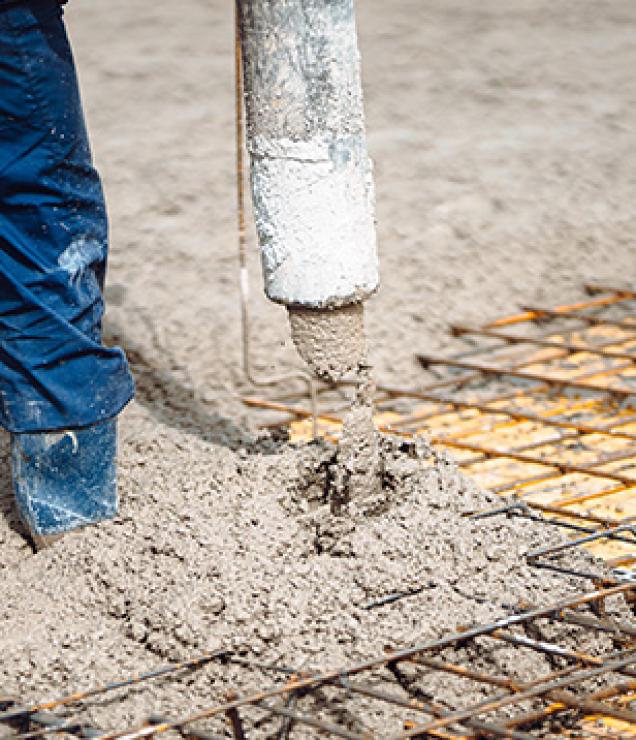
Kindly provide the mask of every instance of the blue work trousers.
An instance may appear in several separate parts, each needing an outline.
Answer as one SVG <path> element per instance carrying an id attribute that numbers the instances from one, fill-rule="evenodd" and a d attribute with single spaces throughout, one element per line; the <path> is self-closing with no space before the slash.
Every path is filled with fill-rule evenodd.
<path id="1" fill-rule="evenodd" d="M 131 398 L 135 389 L 123 351 L 105 347 L 101 344 L 102 296 L 108 248 L 107 220 L 101 184 L 91 158 L 72 56 L 62 18 L 62 9 L 58 0 L 25 0 L 7 4 L 0 0 L 0 425 L 13 432 L 31 432 L 85 427 L 114 417 Z"/>

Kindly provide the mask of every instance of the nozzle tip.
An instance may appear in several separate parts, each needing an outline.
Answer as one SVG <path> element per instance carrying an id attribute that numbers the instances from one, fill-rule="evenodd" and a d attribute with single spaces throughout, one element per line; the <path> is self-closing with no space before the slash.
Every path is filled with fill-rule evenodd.
<path id="1" fill-rule="evenodd" d="M 317 376 L 334 383 L 365 361 L 366 349 L 363 303 L 358 303 L 330 309 L 318 309 L 299 307 L 288 307 L 292 338 L 299 354 Z"/>

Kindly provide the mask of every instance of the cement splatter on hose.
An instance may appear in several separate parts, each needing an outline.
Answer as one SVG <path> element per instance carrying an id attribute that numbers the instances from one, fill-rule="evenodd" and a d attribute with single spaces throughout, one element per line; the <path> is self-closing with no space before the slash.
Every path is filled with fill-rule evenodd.
<path id="1" fill-rule="evenodd" d="M 366 356 L 363 304 L 354 304 L 335 309 L 325 310 L 294 308 L 289 310 L 292 337 L 298 352 L 317 375 L 335 383 L 354 369 L 356 374 L 356 393 L 352 407 L 345 417 L 337 458 L 335 495 L 332 501 L 333 513 L 342 513 L 350 499 L 367 498 L 379 492 L 381 484 L 381 464 L 377 434 L 373 420 L 373 399 L 375 386 Z"/>

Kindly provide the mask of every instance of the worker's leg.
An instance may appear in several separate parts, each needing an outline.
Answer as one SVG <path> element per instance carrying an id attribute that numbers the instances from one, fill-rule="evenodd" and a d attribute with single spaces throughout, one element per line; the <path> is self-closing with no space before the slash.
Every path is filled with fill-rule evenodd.
<path id="1" fill-rule="evenodd" d="M 100 180 L 92 165 L 73 64 L 57 0 L 25 0 L 0 12 L 0 424 L 12 432 L 14 482 L 20 511 L 34 535 L 50 535 L 114 515 L 117 506 L 114 477 L 115 417 L 132 396 L 133 384 L 123 352 L 101 345 L 102 293 L 107 253 L 107 224 Z M 71 429 L 72 433 L 48 434 Z"/>

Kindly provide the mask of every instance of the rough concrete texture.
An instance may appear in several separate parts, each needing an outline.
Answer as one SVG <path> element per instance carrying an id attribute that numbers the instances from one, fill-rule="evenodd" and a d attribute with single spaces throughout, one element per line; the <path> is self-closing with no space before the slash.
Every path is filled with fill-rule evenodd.
<path id="1" fill-rule="evenodd" d="M 464 515 L 491 506 L 496 499 L 475 489 L 446 457 L 432 453 L 426 444 L 382 439 L 382 489 L 364 498 L 351 499 L 345 517 L 333 514 L 335 449 L 317 444 L 295 447 L 267 441 L 233 452 L 194 437 L 161 428 L 138 406 L 127 414 L 122 443 L 121 473 L 127 489 L 117 521 L 71 535 L 50 550 L 31 555 L 6 519 L 0 520 L 0 622 L 1 690 L 32 700 L 82 688 L 220 646 L 234 648 L 244 657 L 309 669 L 332 668 L 381 653 L 385 645 L 401 646 L 431 638 L 464 624 L 488 621 L 523 599 L 540 605 L 585 587 L 585 582 L 527 567 L 522 553 L 561 536 L 533 524 L 501 518 L 473 522 Z M 124 702 L 95 702 L 90 715 L 99 727 L 120 728 L 156 710 L 174 715 L 219 701 L 230 687 L 248 690 L 274 682 L 275 677 L 235 666 L 212 665 L 202 673 L 134 690 Z M 480 657 L 496 673 L 505 669 L 521 679 L 550 665 L 541 657 L 514 658 L 508 647 L 491 644 Z M 428 679 L 426 690 L 451 703 L 479 698 L 481 692 L 445 679 Z M 368 602 L 394 592 L 420 590 L 419 594 L 377 609 L 363 609 Z M 382 714 L 369 719 L 377 732 L 396 719 Z M 340 705 L 325 698 L 327 714 L 337 720 Z M 573 640 L 572 645 L 593 651 L 606 643 L 591 645 Z M 570 564 L 589 567 L 587 557 L 576 556 Z"/>
<path id="2" fill-rule="evenodd" d="M 479 524 L 456 518 L 458 508 L 475 500 L 445 460 L 423 461 L 422 485 L 389 486 L 419 463 L 405 454 L 386 477 L 385 498 L 396 503 L 381 516 L 359 516 L 349 534 L 321 506 L 321 474 L 312 490 L 296 485 L 298 466 L 315 469 L 308 451 L 250 455 L 246 413 L 237 396 L 254 392 L 241 377 L 234 194 L 232 4 L 218 0 L 155 0 L 142 5 L 125 0 L 94 0 L 66 5 L 97 163 L 104 177 L 112 228 L 106 335 L 126 348 L 135 370 L 139 401 L 122 417 L 121 518 L 33 556 L 16 529 L 10 510 L 6 454 L 0 469 L 0 642 L 3 652 L 0 687 L 33 698 L 56 694 L 59 685 L 82 687 L 231 639 L 234 634 L 266 658 L 318 667 L 338 665 L 351 655 L 378 654 L 385 642 L 410 643 L 469 621 L 483 621 L 521 595 L 541 604 L 585 584 L 539 574 L 508 557 L 546 538 L 526 522 L 497 520 Z M 366 306 L 370 353 L 379 384 L 414 387 L 423 379 L 413 351 L 446 349 L 448 322 L 479 323 L 527 303 L 551 304 L 579 300 L 582 280 L 618 283 L 633 275 L 636 187 L 632 166 L 636 125 L 636 4 L 631 0 L 426 0 L 365 0 L 357 5 L 362 50 L 370 149 L 375 162 L 383 288 Z M 95 720 L 112 727 L 161 707 L 172 714 L 217 699 L 228 685 L 250 685 L 246 671 L 232 666 L 185 678 L 174 688 L 163 682 L 148 692 L 133 692 L 134 703 L 95 708 Z M 254 370 L 294 370 L 298 361 L 283 308 L 253 294 Z M 367 612 L 357 605 L 405 586 L 430 581 L 432 585 L 420 596 Z M 477 667 L 525 673 L 514 652 L 503 646 L 475 657 Z M 251 282 L 258 283 L 259 255 L 250 251 Z"/>
<path id="3" fill-rule="evenodd" d="M 361 302 L 334 309 L 321 310 L 294 307 L 288 309 L 292 340 L 299 354 L 317 376 L 335 383 L 360 365 L 366 355 L 366 342 L 364 330 L 364 309 Z"/>

